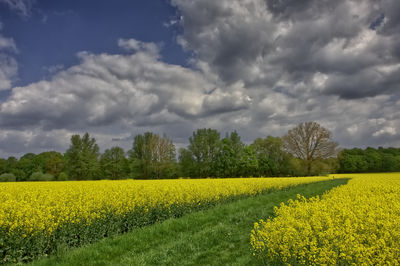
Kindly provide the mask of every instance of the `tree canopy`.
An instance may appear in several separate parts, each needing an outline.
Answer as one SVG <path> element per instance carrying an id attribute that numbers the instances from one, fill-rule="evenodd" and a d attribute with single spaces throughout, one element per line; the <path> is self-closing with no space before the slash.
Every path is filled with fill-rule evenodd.
<path id="1" fill-rule="evenodd" d="M 172 141 L 165 136 L 160 136 L 151 132 L 146 132 L 146 133 L 135 136 L 132 149 L 128 152 L 130 161 L 130 165 L 134 178 L 152 179 L 169 178 L 173 177 L 176 174 L 175 169 L 175 147 Z"/>
<path id="2" fill-rule="evenodd" d="M 79 180 L 84 179 L 98 179 L 100 170 L 98 158 L 99 158 L 99 148 L 96 142 L 95 138 L 90 138 L 89 134 L 85 133 L 82 138 L 80 135 L 73 135 L 71 138 L 71 144 L 68 150 L 66 151 L 65 156 L 68 171 L 71 178 Z"/>

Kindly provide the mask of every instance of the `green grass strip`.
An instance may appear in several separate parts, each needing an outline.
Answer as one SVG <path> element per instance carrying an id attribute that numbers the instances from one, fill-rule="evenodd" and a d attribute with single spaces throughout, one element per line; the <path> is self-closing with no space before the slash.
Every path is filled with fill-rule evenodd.
<path id="1" fill-rule="evenodd" d="M 337 179 L 333 180 L 297 186 L 283 190 L 271 192 L 253 197 L 241 199 L 225 204 L 219 205 L 210 209 L 192 213 L 176 219 L 170 219 L 163 222 L 137 229 L 125 234 L 105 239 L 93 244 L 78 248 L 61 251 L 53 256 L 33 262 L 31 265 L 158 265 L 260 265 L 260 261 L 253 257 L 249 240 L 250 232 L 255 222 L 273 215 L 273 207 L 291 198 L 295 198 L 297 194 L 301 194 L 307 198 L 322 194 L 333 187 L 347 183 L 348 179 Z"/>

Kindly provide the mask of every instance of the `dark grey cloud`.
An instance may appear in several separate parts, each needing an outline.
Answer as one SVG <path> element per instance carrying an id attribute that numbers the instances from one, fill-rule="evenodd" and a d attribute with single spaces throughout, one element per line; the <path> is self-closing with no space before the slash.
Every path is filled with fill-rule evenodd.
<path id="1" fill-rule="evenodd" d="M 39 153 L 51 150 L 55 150 L 63 152 L 68 148 L 68 143 L 70 136 L 69 132 L 64 130 L 50 131 L 43 131 L 39 129 L 25 131 L 19 130 L 6 130 L 2 129 L 0 132 L 0 158 L 6 158 L 10 156 L 14 156 L 18 157 L 28 152 Z"/>
<path id="2" fill-rule="evenodd" d="M 369 97 L 384 94 L 394 95 L 392 97 L 398 97 L 398 93 L 400 90 L 400 63 L 399 65 L 370 68 L 366 69 L 357 73 L 348 75 L 333 75 L 327 83 L 326 86 L 326 93 L 339 95 L 343 98 L 351 99 L 358 98 Z"/>
<path id="3" fill-rule="evenodd" d="M 181 24 L 185 30 L 180 39 L 184 48 L 194 50 L 198 60 L 206 62 L 225 82 L 230 83 L 242 80 L 247 87 L 265 83 L 270 87 L 275 87 L 282 79 L 283 74 L 293 83 L 308 79 L 318 72 L 328 75 L 340 73 L 349 76 L 370 69 L 397 63 L 396 54 L 398 50 L 397 33 L 386 36 L 380 33 L 397 25 L 397 16 L 393 13 L 385 10 L 400 10 L 396 1 L 352 1 L 348 0 L 334 1 L 287 1 L 283 0 L 263 1 L 230 1 L 217 1 L 186 1 L 174 0 L 173 2 L 183 14 Z M 365 94 L 356 92 L 342 93 L 338 90 L 339 95 L 344 97 L 348 95 L 366 97 L 382 93 L 381 88 L 388 84 L 377 84 L 375 94 L 369 88 Z M 385 14 L 379 26 L 377 24 L 374 30 L 369 27 L 375 20 Z M 198 17 L 209 19 L 206 23 Z M 328 93 L 332 93 L 333 89 L 329 89 Z M 272 71 L 273 75 L 268 75 Z M 371 76 L 371 80 L 376 78 Z"/>
<path id="4" fill-rule="evenodd" d="M 203 1 L 172 0 L 182 14 L 180 24 L 184 31 L 178 40 L 184 48 L 195 52 L 194 66 L 215 73 L 226 84 L 242 82 L 252 101 L 251 110 L 246 112 L 247 128 L 257 129 L 258 134 L 284 134 L 286 130 L 303 121 L 315 120 L 331 129 L 343 145 L 386 145 L 399 143 L 399 120 L 392 115 L 400 98 L 399 91 L 400 64 L 399 55 L 400 39 L 399 2 L 394 0 L 380 1 L 358 0 L 322 1 L 318 0 L 296 1 L 291 0 Z M 243 130 L 248 137 L 256 134 Z M 380 112 L 385 107 L 386 112 Z M 381 121 L 374 123 L 367 121 Z"/>

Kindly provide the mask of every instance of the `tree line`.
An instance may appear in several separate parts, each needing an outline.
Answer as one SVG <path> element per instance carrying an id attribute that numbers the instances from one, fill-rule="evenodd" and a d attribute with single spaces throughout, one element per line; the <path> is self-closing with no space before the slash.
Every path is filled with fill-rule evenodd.
<path id="1" fill-rule="evenodd" d="M 120 147 L 113 147 L 101 153 L 95 139 L 88 134 L 71 136 L 71 145 L 64 154 L 54 151 L 44 152 L 39 154 L 27 153 L 19 159 L 12 157 L 5 159 L 0 159 L 0 181 L 36 181 L 69 180 L 122 179 L 128 178 L 141 179 L 165 179 L 183 177 L 197 178 L 216 177 L 220 178 L 229 177 L 292 176 L 317 175 L 339 172 L 385 171 L 399 169 L 400 149 L 366 149 L 363 156 L 363 151 L 359 149 L 343 150 L 339 153 L 338 144 L 332 141 L 330 132 L 315 122 L 305 122 L 290 130 L 282 137 L 269 136 L 255 139 L 251 144 L 245 144 L 236 131 L 227 133 L 223 138 L 218 130 L 207 128 L 196 130 L 189 139 L 189 146 L 177 150 L 171 139 L 166 136 L 148 132 L 134 136 L 131 150 L 125 151 Z"/>
<path id="2" fill-rule="evenodd" d="M 400 172 L 400 149 L 391 147 L 387 148 L 373 148 L 369 147 L 365 149 L 354 148 L 352 149 L 346 149 L 341 152 L 338 157 L 339 166 L 338 167 L 338 172 L 345 173 L 354 173 L 377 172 Z"/>

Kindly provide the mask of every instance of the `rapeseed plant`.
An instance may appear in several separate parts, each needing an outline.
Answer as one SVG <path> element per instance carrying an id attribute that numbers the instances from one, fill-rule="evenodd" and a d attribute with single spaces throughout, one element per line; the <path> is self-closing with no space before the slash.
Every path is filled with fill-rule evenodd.
<path id="1" fill-rule="evenodd" d="M 216 179 L 143 180 L 51 182 L 0 183 L 0 249 L 3 255 L 2 262 L 26 261 L 38 256 L 54 252 L 61 245 L 74 246 L 92 242 L 103 237 L 128 231 L 135 227 L 147 225 L 171 217 L 176 217 L 193 210 L 206 208 L 222 201 L 237 197 L 255 195 L 270 190 L 278 190 L 283 188 L 300 184 L 328 180 L 328 177 L 309 177 L 305 178 L 270 178 Z"/>
<path id="2" fill-rule="evenodd" d="M 333 189 L 321 197 L 315 197 L 308 200 L 298 194 L 297 200 L 289 200 L 288 204 L 283 204 L 275 209 L 276 217 L 256 222 L 251 233 L 250 241 L 256 256 L 265 261 L 276 263 L 291 264 L 330 265 L 334 264 L 373 265 L 381 264 L 400 265 L 400 173 L 394 174 L 369 174 L 335 175 L 335 177 L 352 177 L 348 184 Z"/>

